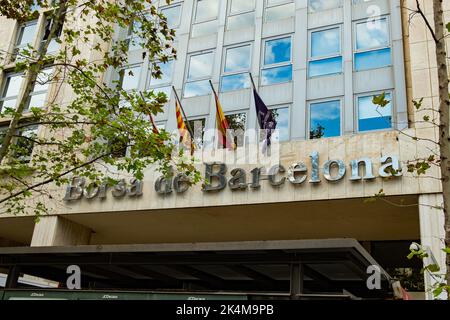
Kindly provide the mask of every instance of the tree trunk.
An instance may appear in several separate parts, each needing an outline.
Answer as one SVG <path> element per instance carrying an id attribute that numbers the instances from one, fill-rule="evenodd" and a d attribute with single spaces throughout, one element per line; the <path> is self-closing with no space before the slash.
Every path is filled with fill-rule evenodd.
<path id="1" fill-rule="evenodd" d="M 435 29 L 436 57 L 437 61 L 439 89 L 439 112 L 440 116 L 439 135 L 439 141 L 441 160 L 441 165 L 440 163 L 442 177 L 443 199 L 444 199 L 443 208 L 445 216 L 445 243 L 446 247 L 450 247 L 450 177 L 450 154 L 449 129 L 450 113 L 449 84 L 447 62 L 447 56 L 445 46 L 443 11 L 442 4 L 443 0 L 433 0 L 433 6 Z M 446 276 L 447 284 L 450 285 L 450 255 L 446 254 Z M 448 299 L 450 299 L 450 293 L 447 293 Z"/>
<path id="2" fill-rule="evenodd" d="M 54 17 L 54 21 L 48 35 L 48 39 L 39 47 L 35 56 L 36 62 L 31 63 L 25 75 L 24 80 L 23 88 L 19 94 L 19 104 L 6 132 L 0 148 L 0 164 L 7 155 L 14 135 L 16 134 L 17 128 L 27 105 L 29 97 L 33 90 L 39 73 L 44 66 L 40 63 L 47 53 L 47 50 L 51 40 L 57 33 L 58 29 L 63 22 L 65 16 L 66 6 L 65 1 L 59 1 L 59 7 L 56 12 Z"/>

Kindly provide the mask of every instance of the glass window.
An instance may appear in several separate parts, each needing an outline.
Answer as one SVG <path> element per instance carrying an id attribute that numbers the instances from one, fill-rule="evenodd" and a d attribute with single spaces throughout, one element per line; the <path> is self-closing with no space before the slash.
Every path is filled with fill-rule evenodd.
<path id="1" fill-rule="evenodd" d="M 215 19 L 217 19 L 219 7 L 219 1 L 217 0 L 197 0 L 196 7 L 195 23 L 198 23 Z"/>
<path id="2" fill-rule="evenodd" d="M 161 71 L 161 76 L 162 77 L 158 78 L 151 76 L 150 82 L 150 86 L 158 86 L 162 85 L 169 84 L 172 82 L 173 69 L 174 64 L 174 60 L 171 60 L 165 63 L 163 62 L 159 62 L 158 65 Z"/>
<path id="3" fill-rule="evenodd" d="M 200 37 L 209 35 L 217 32 L 218 21 L 217 20 L 213 20 L 211 21 L 197 24 L 193 25 L 191 34 L 192 38 Z"/>
<path id="4" fill-rule="evenodd" d="M 374 19 L 362 22 L 356 23 L 355 32 L 356 32 L 355 49 L 355 67 L 356 71 L 366 70 L 383 67 L 391 65 L 391 55 L 389 31 L 388 21 L 386 17 L 378 19 Z"/>
<path id="5" fill-rule="evenodd" d="M 391 102 L 384 107 L 382 107 L 373 103 L 373 95 L 369 96 L 362 96 L 357 98 L 358 110 L 358 131 L 360 132 L 385 129 L 392 128 L 392 107 Z M 385 96 L 385 100 L 391 101 L 391 94 L 386 92 Z"/>
<path id="6" fill-rule="evenodd" d="M 265 11 L 265 21 L 268 22 L 276 21 L 289 18 L 294 16 L 295 14 L 295 3 L 289 3 L 285 4 L 272 7 L 267 7 Z"/>
<path id="7" fill-rule="evenodd" d="M 225 48 L 225 60 L 221 87 L 221 91 L 225 92 L 226 91 L 236 90 L 250 87 L 250 81 L 248 73 L 250 69 L 251 63 L 251 45 L 247 45 L 243 46 L 230 48 Z"/>
<path id="8" fill-rule="evenodd" d="M 246 12 L 253 11 L 255 7 L 255 0 L 244 0 L 246 1 L 238 0 L 231 0 L 230 10 L 230 14 L 234 14 Z"/>
<path id="9" fill-rule="evenodd" d="M 277 108 L 271 109 L 273 115 L 277 123 L 276 128 L 279 132 L 279 141 L 287 141 L 290 139 L 289 124 L 289 120 L 290 116 L 289 107 L 281 107 Z"/>
<path id="10" fill-rule="evenodd" d="M 184 97 L 190 97 L 209 94 L 211 91 L 210 86 L 208 81 L 211 77 L 213 64 L 214 60 L 214 52 L 207 52 L 207 53 L 191 55 L 189 59 L 189 64 L 186 83 L 184 93 Z"/>
<path id="11" fill-rule="evenodd" d="M 150 81 L 148 87 L 149 89 L 154 91 L 155 94 L 162 93 L 166 94 L 168 101 L 171 96 L 171 92 L 172 88 L 171 87 L 173 76 L 174 60 L 171 60 L 165 63 L 161 62 L 157 63 L 160 68 L 161 72 L 161 77 L 157 78 L 150 75 Z"/>
<path id="12" fill-rule="evenodd" d="M 16 108 L 16 103 L 17 97 L 19 93 L 23 79 L 22 74 L 16 74 L 14 75 L 6 75 L 5 82 L 0 100 L 0 105 L 2 112 L 4 108 Z"/>
<path id="13" fill-rule="evenodd" d="M 14 52 L 14 59 L 20 59 L 20 57 L 16 55 L 21 51 L 19 50 L 25 49 L 28 45 L 32 45 L 33 44 L 33 40 L 37 29 L 37 20 L 35 20 L 21 25 L 18 32 Z"/>
<path id="14" fill-rule="evenodd" d="M 265 41 L 262 75 L 262 84 L 267 85 L 291 81 L 292 79 L 291 48 L 291 37 L 288 37 L 279 39 L 269 40 Z"/>
<path id="15" fill-rule="evenodd" d="M 181 9 L 182 9 L 181 5 L 175 5 L 177 6 L 173 6 L 161 9 L 161 13 L 166 17 L 169 29 L 170 28 L 175 29 L 179 27 L 181 15 Z"/>
<path id="16" fill-rule="evenodd" d="M 229 129 L 234 130 L 234 142 L 238 148 L 244 145 L 244 136 L 246 128 L 246 120 L 247 114 L 245 113 L 236 113 L 234 114 L 230 114 L 225 116 L 228 124 L 229 125 Z"/>
<path id="17" fill-rule="evenodd" d="M 62 33 L 62 28 L 60 28 L 56 33 L 56 37 L 52 38 L 50 42 L 47 49 L 47 54 L 56 54 L 59 49 L 60 45 L 57 41 L 57 39 L 59 39 Z M 51 28 L 51 24 L 52 20 L 51 19 L 47 19 L 45 28 L 47 29 Z M 47 37 L 45 37 L 45 31 L 41 43 L 42 46 L 47 39 Z"/>
<path id="18" fill-rule="evenodd" d="M 32 127 L 27 127 L 20 131 L 19 132 L 19 136 L 16 141 L 15 145 L 16 145 L 15 155 L 18 160 L 25 163 L 30 162 L 34 146 L 34 142 L 37 138 L 37 134 L 38 128 L 37 126 L 30 126 Z"/>
<path id="19" fill-rule="evenodd" d="M 38 75 L 37 80 L 30 97 L 28 105 L 28 109 L 33 108 L 41 108 L 45 107 L 45 105 L 48 89 L 52 79 L 52 69 L 45 69 Z"/>
<path id="20" fill-rule="evenodd" d="M 338 27 L 330 29 L 310 32 L 310 52 L 309 73 L 309 77 L 312 77 L 324 75 L 334 74 L 342 72 L 341 42 L 341 29 Z"/>
<path id="21" fill-rule="evenodd" d="M 341 136 L 341 113 L 340 100 L 336 100 L 334 101 L 330 101 L 314 103 L 310 103 L 310 139 L 316 139 L 323 138 Z"/>
<path id="22" fill-rule="evenodd" d="M 138 90 L 140 82 L 141 66 L 133 66 L 122 70 L 119 74 L 120 74 L 120 88 L 126 91 L 134 90 Z"/>
<path id="23" fill-rule="evenodd" d="M 231 30 L 249 28 L 254 26 L 255 20 L 255 16 L 254 12 L 250 12 L 248 13 L 231 16 L 228 17 L 227 22 L 227 30 Z"/>
<path id="24" fill-rule="evenodd" d="M 342 7 L 342 0 L 309 0 L 309 10 L 310 12 L 314 12 L 332 9 L 340 7 Z"/>
<path id="25" fill-rule="evenodd" d="M 198 119 L 188 120 L 188 124 L 190 129 L 193 130 L 194 137 L 194 141 L 197 148 L 201 148 L 203 145 L 204 139 L 203 141 L 204 136 L 206 121 L 205 117 L 200 119 Z"/>

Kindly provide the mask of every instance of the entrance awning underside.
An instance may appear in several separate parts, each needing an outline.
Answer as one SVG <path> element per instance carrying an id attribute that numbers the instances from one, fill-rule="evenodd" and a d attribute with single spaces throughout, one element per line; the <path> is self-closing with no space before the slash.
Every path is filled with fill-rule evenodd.
<path id="1" fill-rule="evenodd" d="M 0 248 L 0 268 L 8 273 L 7 288 L 21 288 L 17 280 L 21 273 L 59 282 L 64 290 L 68 278 L 67 267 L 73 265 L 80 266 L 82 289 L 151 290 L 178 292 L 237 292 L 265 296 L 270 295 L 282 297 L 300 298 L 333 296 L 335 297 L 384 298 L 392 296 L 387 273 L 381 268 L 381 289 L 369 290 L 366 283 L 369 276 L 367 272 L 368 265 L 379 265 L 355 239 L 323 239 L 317 240 L 269 241 L 212 243 L 123 245 L 59 247 L 22 247 Z"/>

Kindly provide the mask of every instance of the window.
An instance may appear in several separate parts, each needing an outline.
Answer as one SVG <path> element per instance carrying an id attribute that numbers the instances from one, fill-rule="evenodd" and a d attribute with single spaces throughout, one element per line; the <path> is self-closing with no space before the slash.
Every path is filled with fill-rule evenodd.
<path id="1" fill-rule="evenodd" d="M 250 44 L 242 46 L 227 48 L 225 50 L 223 73 L 221 85 L 221 91 L 223 92 L 242 89 L 250 87 L 249 71 L 251 66 L 251 54 L 252 52 Z"/>
<path id="2" fill-rule="evenodd" d="M 342 7 L 342 0 L 308 0 L 309 3 L 308 7 L 310 12 L 314 12 L 326 10 L 333 9 L 340 7 Z"/>
<path id="3" fill-rule="evenodd" d="M 182 9 L 181 4 L 180 4 L 168 7 L 163 7 L 160 12 L 166 17 L 168 26 L 169 28 L 174 29 L 178 28 L 180 24 L 181 13 Z"/>
<path id="4" fill-rule="evenodd" d="M 201 119 L 196 119 L 188 120 L 188 126 L 192 131 L 193 129 L 194 138 L 195 147 L 200 148 L 203 146 L 204 140 L 203 141 L 206 124 L 206 119 L 204 118 L 199 118 Z"/>
<path id="5" fill-rule="evenodd" d="M 26 49 L 28 45 L 33 45 L 33 42 L 37 27 L 37 20 L 35 20 L 22 24 L 19 28 L 18 34 L 17 36 L 16 43 L 14 51 L 14 59 L 20 59 L 20 55 L 18 55 L 21 50 Z"/>
<path id="6" fill-rule="evenodd" d="M 191 37 L 199 37 L 208 35 L 217 32 L 217 28 L 218 20 L 217 22 L 219 7 L 219 0 L 197 0 L 195 13 L 194 24 L 192 30 Z"/>
<path id="7" fill-rule="evenodd" d="M 328 101 L 313 103 L 310 104 L 310 122 L 309 131 L 310 139 L 316 139 L 323 138 L 341 136 L 341 104 L 340 100 L 335 100 L 333 101 Z"/>
<path id="8" fill-rule="evenodd" d="M 358 131 L 361 132 L 386 129 L 392 128 L 392 105 L 390 101 L 388 105 L 382 107 L 373 103 L 373 99 L 374 95 L 368 96 L 361 96 L 357 97 L 358 115 Z M 391 101 L 391 93 L 385 93 L 385 100 Z"/>
<path id="9" fill-rule="evenodd" d="M 47 52 L 47 54 L 56 54 L 59 49 L 60 45 L 57 41 L 57 39 L 59 39 L 62 33 L 62 28 L 59 28 L 59 29 L 56 34 L 56 37 L 52 39 L 51 40 L 48 47 Z M 52 20 L 51 19 L 47 19 L 46 21 L 45 30 L 49 30 L 51 27 Z M 44 31 L 44 35 L 41 41 L 41 47 L 47 39 L 46 35 L 45 34 L 46 32 Z"/>
<path id="10" fill-rule="evenodd" d="M 339 27 L 329 29 L 310 32 L 310 52 L 309 73 L 309 77 L 312 77 L 325 75 L 341 73 L 342 69 L 341 42 L 341 28 Z"/>
<path id="11" fill-rule="evenodd" d="M 49 86 L 52 79 L 52 69 L 45 69 L 38 75 L 37 80 L 29 99 L 28 108 L 41 108 L 45 107 L 45 103 Z"/>
<path id="12" fill-rule="evenodd" d="M 3 109 L 7 108 L 16 109 L 16 103 L 23 79 L 22 74 L 10 74 L 5 77 L 4 83 L 1 94 L 0 103 L 1 111 L 6 111 Z"/>
<path id="13" fill-rule="evenodd" d="M 355 44 L 355 70 L 358 71 L 384 67 L 391 65 L 391 53 L 388 21 L 387 16 L 379 19 L 373 19 L 356 23 L 355 28 L 356 35 Z"/>
<path id="14" fill-rule="evenodd" d="M 289 122 L 290 115 L 290 111 L 289 107 L 275 107 L 277 108 L 272 108 L 271 111 L 277 123 L 276 128 L 279 132 L 279 141 L 287 141 L 290 139 Z"/>
<path id="15" fill-rule="evenodd" d="M 37 137 L 38 126 L 31 126 L 23 129 L 19 131 L 17 139 L 15 143 L 15 158 L 22 162 L 26 163 L 30 162 L 34 146 L 34 141 Z"/>
<path id="16" fill-rule="evenodd" d="M 150 75 L 150 80 L 148 86 L 149 89 L 155 91 L 155 93 L 161 93 L 159 92 L 165 93 L 168 99 L 170 99 L 171 93 L 172 88 L 171 87 L 173 75 L 174 61 L 175 60 L 171 60 L 165 63 L 159 62 L 158 65 L 162 71 L 161 78 L 156 78 Z"/>
<path id="17" fill-rule="evenodd" d="M 20 91 L 23 78 L 22 79 L 22 74 L 12 74 L 6 75 L 5 82 L 0 99 L 0 107 L 2 111 L 5 111 L 4 108 L 16 109 L 17 99 Z M 33 107 L 36 108 L 41 108 L 45 106 L 45 102 L 47 93 L 51 78 L 52 69 L 45 69 L 38 75 L 36 83 L 31 93 L 25 110 Z"/>
<path id="18" fill-rule="evenodd" d="M 266 40 L 264 44 L 264 52 L 263 65 L 261 74 L 262 80 L 262 85 L 269 85 L 279 83 L 288 82 L 292 80 L 291 43 L 291 36 L 283 38 L 277 39 Z"/>
<path id="19" fill-rule="evenodd" d="M 119 73 L 120 78 L 119 81 L 119 87 L 124 90 L 127 91 L 135 90 L 139 90 L 140 85 L 141 65 L 137 65 L 135 66 L 131 66 L 121 70 Z"/>
<path id="20" fill-rule="evenodd" d="M 247 114 L 245 113 L 237 113 L 233 114 L 229 114 L 225 116 L 230 130 L 234 130 L 233 135 L 234 133 L 234 142 L 237 147 L 240 147 L 244 145 L 244 136 L 246 128 L 246 122 Z"/>
<path id="21" fill-rule="evenodd" d="M 267 0 L 266 4 L 265 17 L 265 21 L 268 22 L 276 21 L 289 18 L 295 16 L 295 3 L 290 0 Z"/>
<path id="22" fill-rule="evenodd" d="M 207 52 L 205 53 L 197 54 L 189 56 L 189 62 L 186 82 L 184 92 L 184 97 L 191 97 L 195 96 L 206 95 L 210 93 L 211 91 L 210 85 L 208 80 L 211 78 L 214 59 L 214 52 Z"/>
<path id="23" fill-rule="evenodd" d="M 244 1 L 240 0 L 231 0 L 229 15 L 227 21 L 227 30 L 241 29 L 253 27 L 255 20 L 254 8 L 255 10 L 255 0 L 248 0 Z"/>

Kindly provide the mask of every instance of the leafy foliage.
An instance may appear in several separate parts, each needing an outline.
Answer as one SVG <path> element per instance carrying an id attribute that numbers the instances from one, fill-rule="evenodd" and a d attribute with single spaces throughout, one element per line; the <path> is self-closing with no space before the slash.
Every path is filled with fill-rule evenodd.
<path id="1" fill-rule="evenodd" d="M 46 28 L 43 44 L 39 48 L 27 47 L 19 52 L 21 59 L 17 62 L 15 72 L 23 72 L 26 90 L 18 100 L 18 108 L 2 108 L 0 117 L 12 119 L 10 126 L 4 135 L 4 142 L 0 150 L 1 171 L 0 192 L 3 196 L 0 201 L 7 213 L 33 213 L 38 216 L 48 211 L 47 201 L 52 199 L 51 187 L 59 187 L 69 182 L 72 176 L 84 177 L 98 184 L 107 181 L 109 186 L 118 182 L 111 178 L 107 171 L 128 173 L 138 179 L 143 179 L 145 169 L 154 164 L 162 173 L 167 174 L 174 167 L 188 175 L 193 183 L 199 182 L 200 176 L 193 164 L 193 159 L 185 157 L 183 151 L 179 151 L 169 133 L 163 130 L 155 131 L 149 118 L 161 112 L 168 98 L 163 93 L 130 91 L 122 90 L 120 78 L 113 81 L 113 85 L 107 85 L 103 79 L 107 72 L 119 74 L 123 77 L 128 61 L 128 48 L 135 40 L 145 51 L 142 60 L 148 59 L 152 68 L 152 76 L 159 79 L 162 74 L 158 63 L 176 59 L 176 51 L 172 45 L 176 33 L 168 27 L 166 18 L 157 10 L 150 0 L 133 0 L 115 1 L 103 0 L 80 2 L 76 0 L 63 0 L 50 2 L 26 0 L 2 0 L 0 4 L 0 14 L 24 22 L 37 13 L 32 6 L 38 4 L 51 22 Z M 34 82 L 52 85 L 47 98 L 48 102 L 45 109 L 31 107 L 26 109 L 29 95 L 33 91 Z M 62 27 L 61 37 L 56 40 L 60 46 L 59 52 L 52 55 L 47 53 L 48 45 Z M 115 38 L 117 28 L 131 29 L 135 36 L 132 40 Z M 3 52 L 1 57 L 3 66 L 11 62 L 11 52 Z M 31 135 L 19 134 L 32 128 L 38 128 L 37 132 Z M 34 150 L 31 159 L 24 159 L 23 155 L 30 154 L 30 147 Z"/>

